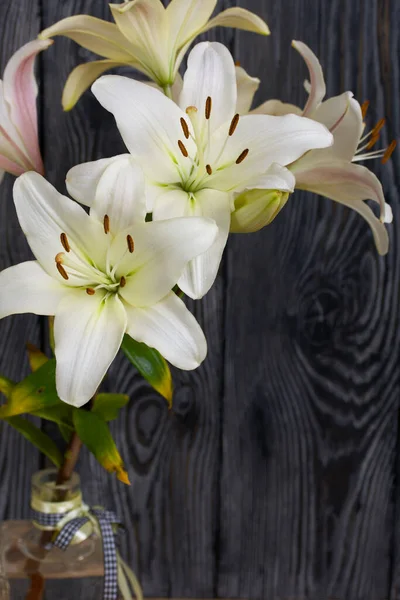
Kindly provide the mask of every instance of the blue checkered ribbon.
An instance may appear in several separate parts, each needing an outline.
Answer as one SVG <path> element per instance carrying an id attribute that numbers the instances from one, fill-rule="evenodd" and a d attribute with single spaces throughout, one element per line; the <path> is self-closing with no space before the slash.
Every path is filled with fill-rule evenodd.
<path id="1" fill-rule="evenodd" d="M 66 550 L 76 534 L 86 523 L 96 521 L 102 542 L 104 565 L 104 577 L 103 600 L 117 600 L 118 596 L 119 582 L 122 578 L 123 582 L 126 582 L 125 575 L 131 583 L 133 574 L 124 562 L 120 558 L 117 549 L 115 532 L 120 528 L 121 524 L 114 512 L 99 508 L 89 508 L 87 513 L 81 516 L 75 516 L 65 522 L 66 515 L 67 514 L 47 514 L 33 510 L 33 515 L 34 521 L 44 528 L 57 528 L 58 523 L 66 522 L 61 528 L 54 540 L 48 546 L 49 549 L 54 546 L 62 550 Z M 133 579 L 137 583 L 136 578 Z"/>

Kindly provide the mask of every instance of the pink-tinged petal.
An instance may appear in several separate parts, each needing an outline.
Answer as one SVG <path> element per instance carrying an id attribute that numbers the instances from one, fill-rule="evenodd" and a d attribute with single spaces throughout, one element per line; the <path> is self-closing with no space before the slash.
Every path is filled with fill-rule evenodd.
<path id="1" fill-rule="evenodd" d="M 22 47 L 11 57 L 4 71 L 4 98 L 9 106 L 11 120 L 17 129 L 25 147 L 28 156 L 34 170 L 43 174 L 44 169 L 39 147 L 36 100 L 38 90 L 34 73 L 34 62 L 37 54 L 46 49 L 52 44 L 53 40 L 33 40 Z"/>
<path id="2" fill-rule="evenodd" d="M 304 116 L 311 116 L 313 112 L 317 109 L 325 96 L 326 92 L 326 87 L 323 72 L 321 66 L 317 57 L 310 49 L 307 45 L 299 41 L 293 40 L 292 45 L 301 55 L 306 63 L 309 71 L 311 88 L 310 89 L 310 94 L 303 112 Z"/>
<path id="3" fill-rule="evenodd" d="M 384 222 L 388 215 L 381 183 L 374 174 L 364 167 L 343 161 L 337 161 L 319 165 L 312 169 L 296 172 L 296 188 L 307 190 L 327 197 L 351 208 L 363 216 L 370 225 L 378 252 L 383 255 L 387 253 L 389 241 Z M 363 200 L 370 199 L 380 204 L 380 219 L 377 218 L 372 210 Z"/>
<path id="4" fill-rule="evenodd" d="M 25 172 L 25 169 L 20 165 L 11 160 L 5 156 L 0 154 L 0 169 L 4 170 L 4 171 L 16 176 L 18 176 Z M 0 145 L 1 147 L 1 143 L 0 141 Z"/>

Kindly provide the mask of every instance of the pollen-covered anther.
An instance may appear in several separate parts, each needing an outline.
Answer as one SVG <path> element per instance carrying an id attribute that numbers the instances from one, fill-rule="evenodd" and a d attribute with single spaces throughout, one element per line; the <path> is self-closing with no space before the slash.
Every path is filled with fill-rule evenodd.
<path id="1" fill-rule="evenodd" d="M 69 278 L 67 273 L 61 263 L 56 261 L 56 266 L 58 271 L 62 277 L 66 280 L 70 279 Z"/>
<path id="2" fill-rule="evenodd" d="M 58 264 L 62 264 L 64 259 L 64 254 L 62 251 L 55 256 L 55 262 Z"/>
<path id="3" fill-rule="evenodd" d="M 234 63 L 236 67 L 241 67 L 241 63 L 238 59 L 237 61 L 234 62 L 236 63 Z"/>
<path id="4" fill-rule="evenodd" d="M 181 140 L 178 140 L 178 145 L 183 156 L 187 158 L 188 156 L 188 152 L 184 144 Z"/>
<path id="5" fill-rule="evenodd" d="M 108 234 L 110 230 L 110 220 L 108 215 L 106 214 L 104 217 L 103 222 L 104 230 L 105 234 Z"/>
<path id="6" fill-rule="evenodd" d="M 367 100 L 366 101 L 365 100 L 361 106 L 361 111 L 363 120 L 365 119 L 369 106 L 370 102 L 371 101 Z"/>
<path id="7" fill-rule="evenodd" d="M 379 139 L 380 138 L 380 134 L 379 132 L 371 136 L 370 140 L 366 146 L 366 150 L 369 150 L 373 148 Z"/>
<path id="8" fill-rule="evenodd" d="M 240 119 L 240 115 L 236 113 L 231 122 L 229 130 L 229 136 L 233 136 L 234 133 L 238 125 Z"/>
<path id="9" fill-rule="evenodd" d="M 186 139 L 189 139 L 190 133 L 188 125 L 186 121 L 183 117 L 180 118 L 180 122 L 182 129 L 182 130 Z"/>
<path id="10" fill-rule="evenodd" d="M 211 165 L 207 164 L 205 168 L 206 168 L 206 171 L 208 175 L 212 175 L 212 171 L 213 173 Z"/>
<path id="11" fill-rule="evenodd" d="M 239 156 L 236 160 L 236 164 L 239 164 L 243 162 L 248 155 L 249 153 L 249 149 L 245 149 Z"/>
<path id="12" fill-rule="evenodd" d="M 134 252 L 134 241 L 131 235 L 129 233 L 127 236 L 127 243 L 128 249 L 131 254 Z"/>
<path id="13" fill-rule="evenodd" d="M 212 99 L 209 95 L 206 100 L 205 107 L 205 117 L 208 121 L 210 119 L 212 107 Z"/>
<path id="14" fill-rule="evenodd" d="M 384 164 L 389 160 L 393 153 L 397 145 L 397 144 L 396 140 L 392 140 L 392 141 L 389 145 L 384 154 L 381 162 Z"/>
<path id="15" fill-rule="evenodd" d="M 65 233 L 61 233 L 60 238 L 61 243 L 66 252 L 70 252 L 71 249 L 69 243 L 67 236 Z"/>
<path id="16" fill-rule="evenodd" d="M 119 284 L 121 288 L 125 287 L 126 283 L 126 279 L 123 275 L 120 279 L 120 283 Z"/>
<path id="17" fill-rule="evenodd" d="M 88 287 L 86 290 L 86 293 L 91 296 L 95 295 L 95 290 L 92 288 Z"/>

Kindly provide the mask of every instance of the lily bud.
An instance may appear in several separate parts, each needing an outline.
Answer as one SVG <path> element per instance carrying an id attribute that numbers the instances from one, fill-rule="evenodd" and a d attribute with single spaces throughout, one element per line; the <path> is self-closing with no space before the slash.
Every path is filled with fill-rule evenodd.
<path id="1" fill-rule="evenodd" d="M 237 196 L 235 200 L 235 209 L 231 216 L 231 222 L 230 231 L 233 233 L 249 233 L 257 231 L 270 224 L 284 206 L 289 198 L 289 193 L 275 190 L 252 189 L 244 192 Z"/>

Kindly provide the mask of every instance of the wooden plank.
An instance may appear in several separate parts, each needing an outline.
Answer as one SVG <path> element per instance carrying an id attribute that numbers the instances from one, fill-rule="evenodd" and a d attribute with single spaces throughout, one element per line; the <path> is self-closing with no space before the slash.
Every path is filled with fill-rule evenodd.
<path id="1" fill-rule="evenodd" d="M 82 479 L 86 502 L 104 505 L 117 511 L 128 529 L 122 540 L 122 552 L 139 576 L 146 595 L 211 596 L 214 592 L 216 575 L 214 549 L 217 528 L 220 439 L 220 418 L 218 401 L 221 387 L 224 280 L 222 275 L 204 302 L 188 303 L 204 329 L 209 345 L 209 355 L 204 365 L 194 373 L 174 372 L 175 389 L 174 410 L 169 413 L 165 402 L 146 385 L 122 356 L 111 368 L 106 384 L 107 389 L 129 393 L 132 399 L 129 407 L 112 427 L 118 445 L 127 464 L 132 486 L 125 487 L 103 471 L 91 456 L 84 452 L 78 466 Z M 70 113 L 62 114 L 59 101 L 63 85 L 72 68 L 84 60 L 89 60 L 92 56 L 69 40 L 58 38 L 44 58 L 45 80 L 45 152 L 50 181 L 62 190 L 67 170 L 76 163 L 124 152 L 124 148 L 112 117 L 101 108 L 89 91 Z M 77 0 L 60 3 L 45 0 L 43 4 L 43 28 L 71 14 L 86 13 L 102 18 L 110 18 L 107 5 L 96 0 Z M 231 41 L 232 32 L 221 30 L 216 33 L 219 40 Z"/>
<path id="2" fill-rule="evenodd" d="M 395 226 L 389 227 L 392 243 L 389 256 L 383 259 L 376 254 L 368 228 L 361 218 L 327 200 L 296 193 L 273 224 L 259 234 L 233 237 L 229 244 L 222 468 L 218 595 L 270 598 L 305 597 L 375 600 L 389 597 L 391 565 L 399 572 L 399 554 L 392 556 L 394 455 L 398 433 L 399 390 L 398 386 L 399 344 L 398 321 L 399 252 Z M 368 116 L 368 127 L 386 113 L 389 117 L 388 130 L 383 136 L 384 144 L 398 132 L 398 7 L 395 2 L 319 0 L 247 0 L 245 6 L 267 18 L 273 35 L 265 40 L 241 32 L 237 37 L 237 57 L 252 74 L 264 78 L 258 101 L 277 96 L 286 101 L 305 102 L 301 83 L 307 74 L 302 61 L 290 47 L 291 38 L 306 41 L 317 53 L 324 64 L 330 96 L 352 88 L 361 102 L 368 97 L 373 108 Z M 399 154 L 383 169 L 377 162 L 369 165 L 383 180 L 387 196 L 398 220 L 398 180 Z M 384 6 L 389 11 L 383 22 Z"/>
<path id="3" fill-rule="evenodd" d="M 4 518 L 22 517 L 29 515 L 30 477 L 39 467 L 39 453 L 16 432 L 7 425 L 0 423 L 0 521 Z M 28 372 L 28 363 L 25 351 L 25 344 L 28 340 L 36 344 L 40 343 L 41 331 L 40 320 L 37 316 L 27 315 L 7 318 L 0 322 L 0 373 L 12 379 L 19 380 Z M 38 0 L 22 0 L 18 2 L 0 2 L 0 68 L 2 73 L 8 60 L 17 49 L 25 43 L 35 38 L 40 28 L 38 6 Z M 30 258 L 31 254 L 18 223 L 12 198 L 12 188 L 15 178 L 6 174 L 0 189 L 1 198 L 0 207 L 0 270 Z"/>

